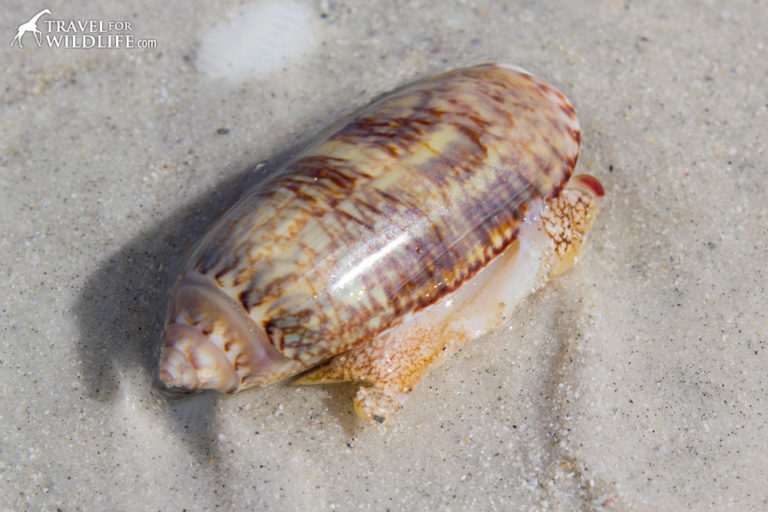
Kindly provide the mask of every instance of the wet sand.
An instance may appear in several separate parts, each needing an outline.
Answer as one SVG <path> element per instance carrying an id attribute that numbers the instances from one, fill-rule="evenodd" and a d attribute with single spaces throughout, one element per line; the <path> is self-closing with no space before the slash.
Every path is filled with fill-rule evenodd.
<path id="1" fill-rule="evenodd" d="M 192 12 L 179 2 L 125 5 L 76 2 L 51 8 L 37 26 L 48 36 L 44 20 L 129 20 L 135 38 L 156 40 L 156 48 L 84 49 L 37 47 L 32 32 L 23 36 L 24 49 L 0 44 L 0 288 L 0 509 L 17 510 L 557 510 L 768 510 L 767 377 L 768 361 L 768 149 L 768 7 L 760 2 L 655 2 L 395 3 L 355 2 L 211 4 Z M 518 64 L 561 89 L 574 104 L 581 120 L 583 145 L 577 171 L 595 174 L 607 188 L 602 208 L 578 265 L 521 304 L 506 327 L 467 346 L 414 390 L 390 431 L 362 427 L 351 408 L 355 386 L 292 387 L 279 385 L 230 396 L 207 395 L 168 404 L 153 389 L 152 379 L 168 290 L 186 249 L 262 170 L 276 167 L 309 137 L 378 94 L 416 78 L 482 60 Z M 1 7 L 8 43 L 35 10 L 21 1 Z"/>

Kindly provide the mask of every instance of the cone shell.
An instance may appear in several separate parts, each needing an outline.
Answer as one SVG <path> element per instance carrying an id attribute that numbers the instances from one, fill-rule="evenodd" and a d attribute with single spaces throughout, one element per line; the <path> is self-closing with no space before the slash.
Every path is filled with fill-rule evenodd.
<path id="1" fill-rule="evenodd" d="M 211 230 L 192 255 L 171 295 L 160 378 L 170 385 L 194 389 L 207 387 L 230 391 L 282 379 L 360 345 L 396 324 L 406 315 L 430 305 L 457 289 L 514 242 L 534 200 L 556 197 L 569 178 L 577 161 L 580 135 L 574 109 L 560 92 L 517 68 L 487 64 L 451 71 L 396 90 L 360 111 L 336 131 L 320 139 L 239 201 Z M 192 378 L 179 368 L 184 365 L 198 371 Z"/>

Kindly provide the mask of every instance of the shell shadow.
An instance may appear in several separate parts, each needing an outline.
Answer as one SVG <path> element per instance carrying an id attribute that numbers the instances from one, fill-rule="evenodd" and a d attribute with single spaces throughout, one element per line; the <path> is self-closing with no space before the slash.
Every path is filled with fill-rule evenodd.
<path id="1" fill-rule="evenodd" d="M 294 145 L 263 164 L 241 170 L 209 192 L 197 197 L 140 233 L 104 261 L 89 275 L 76 300 L 74 308 L 80 335 L 77 345 L 86 396 L 91 399 L 106 402 L 116 401 L 121 386 L 120 375 L 126 370 L 139 371 L 152 386 L 135 389 L 146 389 L 148 401 L 161 403 L 172 429 L 194 448 L 199 457 L 207 459 L 215 456 L 215 394 L 201 394 L 197 397 L 184 397 L 159 389 L 156 370 L 159 356 L 168 292 L 184 261 L 186 253 L 204 233 L 210 225 L 246 192 L 273 174 L 270 170 L 277 169 L 296 151 Z"/>
<path id="2" fill-rule="evenodd" d="M 235 173 L 211 191 L 195 198 L 140 233 L 100 264 L 88 277 L 77 298 L 74 308 L 80 335 L 77 346 L 87 395 L 94 400 L 113 401 L 120 387 L 119 375 L 123 369 L 138 369 L 153 384 L 151 393 L 158 393 L 156 372 L 168 292 L 179 271 L 187 253 L 214 222 L 245 193 L 262 182 L 277 175 L 283 164 L 311 146 L 313 142 L 347 122 L 357 110 L 349 110 L 336 120 L 304 135 L 261 165 L 247 168 Z M 326 406 L 351 436 L 357 428 L 356 417 L 350 421 L 352 391 L 345 386 L 327 386 L 330 397 Z M 170 405 L 168 414 L 170 423 L 180 432 L 190 431 L 190 415 L 177 399 L 162 398 Z M 206 423 L 193 429 L 199 439 L 215 439 L 209 432 L 215 421 L 211 415 Z M 215 401 L 202 401 L 209 415 L 213 414 Z M 201 446 L 202 452 L 211 451 L 211 446 Z M 374 103 L 384 95 L 371 99 L 368 104 Z"/>
<path id="3" fill-rule="evenodd" d="M 160 398 L 165 408 L 165 413 L 171 428 L 178 439 L 187 445 L 195 456 L 200 464 L 207 465 L 210 460 L 219 458 L 219 453 L 215 428 L 215 404 L 219 397 L 214 392 L 205 392 L 201 393 L 193 393 L 186 396 L 177 396 L 169 397 L 164 395 Z M 158 388 L 154 388 L 153 394 L 163 393 Z"/>
<path id="4" fill-rule="evenodd" d="M 152 380 L 159 348 L 159 341 L 162 331 L 168 291 L 183 261 L 183 249 L 193 243 L 221 209 L 218 205 L 231 203 L 238 189 L 246 187 L 250 176 L 244 172 L 205 196 L 182 208 L 138 235 L 100 265 L 88 278 L 77 299 L 75 307 L 80 334 L 78 348 L 88 392 L 92 398 L 111 401 L 119 387 L 119 369 L 138 367 Z"/>

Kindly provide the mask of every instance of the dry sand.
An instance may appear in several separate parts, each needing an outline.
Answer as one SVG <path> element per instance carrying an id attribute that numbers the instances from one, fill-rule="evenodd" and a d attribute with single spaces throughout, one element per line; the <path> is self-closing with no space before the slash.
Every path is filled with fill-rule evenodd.
<path id="1" fill-rule="evenodd" d="M 0 491 L 0 510 L 626 510 L 768 510 L 768 278 L 765 264 L 768 251 L 768 7 L 764 1 L 415 2 L 336 1 L 292 3 L 292 11 L 271 3 L 210 2 L 191 11 L 185 2 L 31 4 L 14 0 L 0 6 L 6 42 L 0 46 Z M 352 385 L 300 388 L 278 385 L 233 396 L 203 396 L 172 405 L 158 399 L 150 381 L 169 287 L 186 248 L 247 184 L 259 161 L 274 166 L 307 137 L 378 94 L 414 78 L 466 64 L 492 60 L 518 64 L 554 84 L 569 96 L 581 118 L 583 142 L 579 171 L 594 173 L 606 185 L 606 198 L 579 265 L 522 304 L 508 326 L 468 347 L 422 382 L 387 433 L 359 426 L 351 407 Z M 16 27 L 45 6 L 54 11 L 42 20 L 130 20 L 135 38 L 156 39 L 156 49 L 38 49 L 31 32 L 23 37 L 24 49 L 9 46 Z M 254 33 L 246 28 L 266 17 L 283 29 Z"/>

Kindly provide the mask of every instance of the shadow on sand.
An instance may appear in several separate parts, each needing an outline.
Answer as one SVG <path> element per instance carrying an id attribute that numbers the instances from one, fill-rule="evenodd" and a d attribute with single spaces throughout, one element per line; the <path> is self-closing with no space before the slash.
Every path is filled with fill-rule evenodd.
<path id="1" fill-rule="evenodd" d="M 120 384 L 119 375 L 122 369 L 138 368 L 152 384 L 150 400 L 164 400 L 170 424 L 174 430 L 194 448 L 199 458 L 206 460 L 215 456 L 214 412 L 217 393 L 176 394 L 167 392 L 158 384 L 157 367 L 169 290 L 175 280 L 187 254 L 215 220 L 249 190 L 270 175 L 270 170 L 279 169 L 297 150 L 297 144 L 273 157 L 266 165 L 258 165 L 238 172 L 206 194 L 197 197 L 140 233 L 102 263 L 89 276 L 77 299 L 75 308 L 80 334 L 78 349 L 88 396 L 96 400 L 110 402 L 116 399 Z"/>
<path id="2" fill-rule="evenodd" d="M 315 136 L 302 139 L 267 162 L 238 172 L 206 194 L 195 198 L 135 237 L 104 261 L 89 276 L 77 299 L 75 308 L 80 334 L 78 349 L 88 396 L 95 400 L 110 402 L 117 398 L 121 369 L 138 368 L 152 384 L 150 400 L 163 400 L 171 428 L 195 451 L 199 461 L 216 457 L 215 406 L 219 393 L 170 394 L 158 384 L 157 369 L 169 290 L 176 278 L 186 256 L 215 220 L 248 191 L 262 182 L 308 144 Z M 353 435 L 357 424 L 351 406 L 349 386 L 326 386 L 329 408 L 348 434 Z"/>
<path id="3" fill-rule="evenodd" d="M 135 237 L 91 273 L 77 299 L 75 310 L 81 336 L 78 345 L 83 374 L 90 397 L 97 400 L 112 401 L 120 386 L 118 376 L 122 368 L 139 368 L 153 383 L 153 393 L 169 401 L 170 424 L 188 439 L 190 433 L 194 431 L 200 456 L 207 459 L 213 456 L 215 434 L 210 431 L 215 422 L 213 414 L 216 395 L 198 394 L 192 399 L 161 393 L 157 383 L 156 371 L 168 292 L 177 276 L 186 255 L 217 218 L 236 202 L 238 198 L 270 176 L 284 164 L 319 139 L 345 125 L 358 110 L 345 113 L 334 122 L 313 133 L 306 135 L 262 165 L 241 170 L 208 193 L 195 198 Z M 328 398 L 327 405 L 347 433 L 352 437 L 359 426 L 352 410 L 351 385 L 327 385 Z M 372 99 L 369 106 L 390 93 L 385 93 Z"/>
<path id="4" fill-rule="evenodd" d="M 194 446 L 200 458 L 207 459 L 214 456 L 211 429 L 215 419 L 213 415 L 215 399 L 213 394 L 201 394 L 193 398 L 163 394 L 157 386 L 156 371 L 168 292 L 184 260 L 185 254 L 215 218 L 237 199 L 241 192 L 257 182 L 261 173 L 249 169 L 234 176 L 204 196 L 198 197 L 135 237 L 99 265 L 89 276 L 78 297 L 75 309 L 80 332 L 78 349 L 89 398 L 112 402 L 118 393 L 120 372 L 124 369 L 137 368 L 153 383 L 151 400 L 163 396 L 166 403 L 171 426 Z"/>

